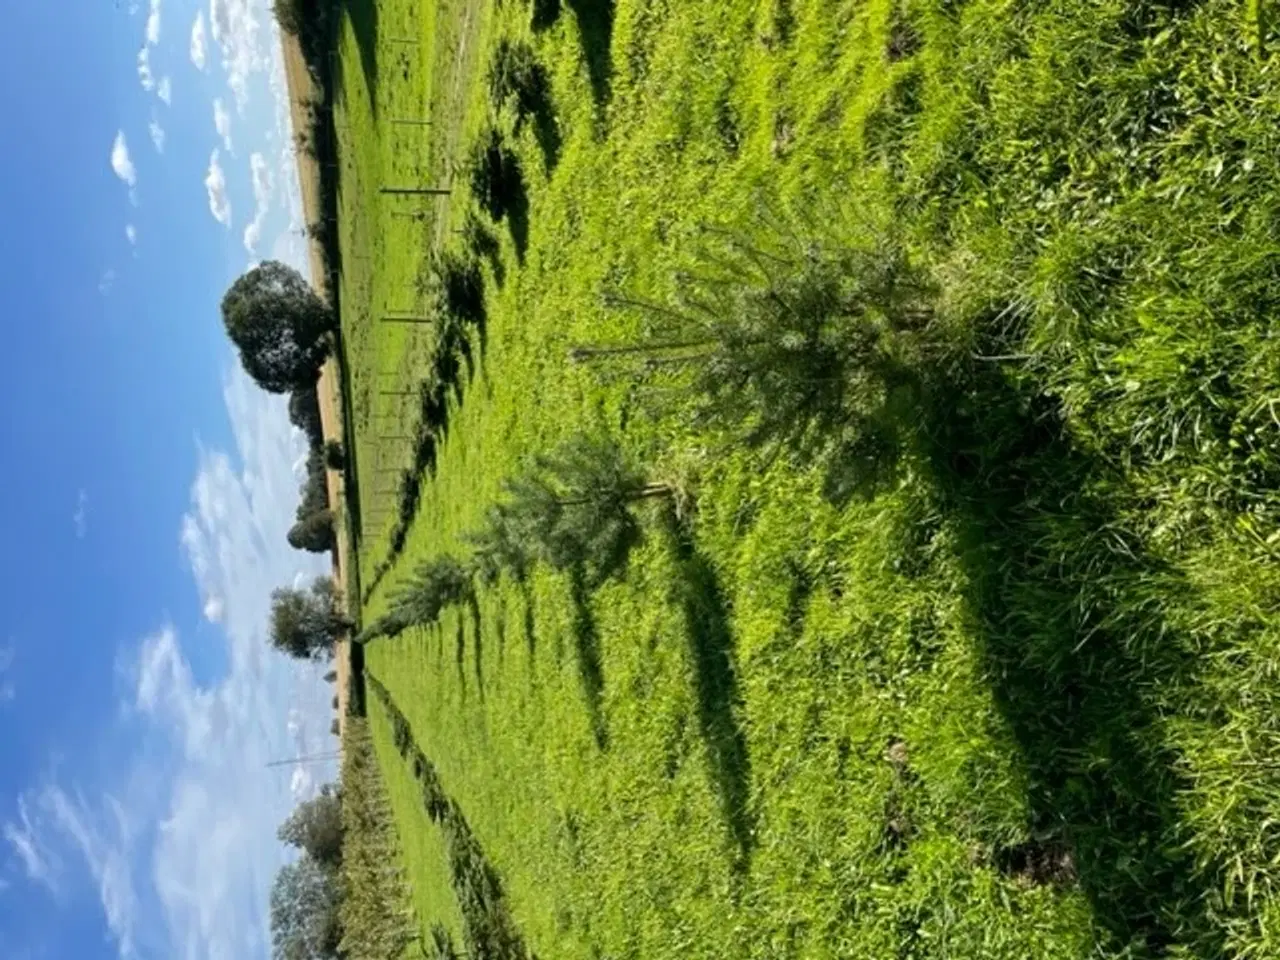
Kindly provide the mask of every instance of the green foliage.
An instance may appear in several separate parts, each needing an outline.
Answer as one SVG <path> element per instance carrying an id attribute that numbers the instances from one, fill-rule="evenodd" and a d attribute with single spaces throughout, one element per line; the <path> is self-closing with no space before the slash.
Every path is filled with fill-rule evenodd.
<path id="1" fill-rule="evenodd" d="M 336 670 L 331 670 L 326 672 L 323 679 L 326 683 L 331 684 L 336 683 L 338 675 Z"/>
<path id="2" fill-rule="evenodd" d="M 272 938 L 272 957 L 276 960 L 334 960 L 339 957 L 341 888 L 337 872 L 305 855 L 281 868 L 274 881 L 270 896 L 270 922 Z"/>
<path id="3" fill-rule="evenodd" d="M 239 351 L 242 364 L 247 373 L 266 391 L 280 393 L 314 386 L 322 363 L 329 349 L 328 333 L 334 326 L 333 314 L 315 294 L 305 279 L 293 268 L 277 261 L 265 261 L 247 272 L 234 282 L 223 297 L 221 308 L 226 332 Z"/>
<path id="4" fill-rule="evenodd" d="M 319 448 L 324 442 L 323 429 L 318 394 L 316 386 L 313 382 L 304 388 L 298 388 L 291 393 L 288 408 L 290 422 L 306 435 L 310 448 Z"/>
<path id="5" fill-rule="evenodd" d="M 401 851 L 385 787 L 377 766 L 366 720 L 348 717 L 343 740 L 341 808 L 344 842 L 341 876 L 344 895 L 339 912 L 342 930 L 341 949 L 345 956 L 370 960 L 400 960 L 417 935 L 409 903 L 409 888 L 401 863 Z"/>
<path id="6" fill-rule="evenodd" d="M 327 468 L 337 471 L 345 470 L 346 458 L 344 448 L 338 440 L 328 440 L 323 447 L 323 453 L 324 463 Z"/>
<path id="7" fill-rule="evenodd" d="M 341 867 L 343 836 L 342 813 L 342 801 L 340 788 L 334 784 L 324 784 L 316 796 L 300 803 L 278 830 L 279 840 L 300 850 L 320 865 L 335 869 Z"/>
<path id="8" fill-rule="evenodd" d="M 302 516 L 290 529 L 287 534 L 287 539 L 290 546 L 297 550 L 318 553 L 328 553 L 334 548 L 336 535 L 333 512 L 327 509 L 321 509 Z"/>
<path id="9" fill-rule="evenodd" d="M 640 541 L 641 529 L 633 509 L 640 500 L 669 497 L 671 490 L 666 484 L 650 482 L 629 462 L 613 439 L 582 435 L 575 436 L 550 453 L 537 456 L 525 470 L 504 485 L 504 499 L 486 515 L 486 524 L 473 539 L 478 549 L 478 569 L 491 581 L 495 566 L 504 565 L 517 577 L 523 576 L 529 556 L 539 559 L 560 570 L 583 570 L 589 586 L 597 586 L 624 569 L 631 549 Z"/>
<path id="10" fill-rule="evenodd" d="M 470 599 L 474 592 L 469 572 L 455 557 L 444 555 L 419 565 L 407 581 L 399 585 L 391 595 L 388 612 L 365 628 L 357 639 L 361 644 L 380 636 L 398 636 L 403 630 L 416 626 L 429 626 L 436 623 L 445 609 Z"/>
<path id="11" fill-rule="evenodd" d="M 332 579 L 328 577 L 318 577 L 307 591 L 291 588 L 278 588 L 273 592 L 270 625 L 270 641 L 276 649 L 298 659 L 324 660 L 332 656 L 335 642 L 350 628 L 349 620 L 340 612 L 338 599 Z"/>
<path id="12" fill-rule="evenodd" d="M 648 337 L 633 346 L 577 349 L 580 360 L 640 356 L 685 376 L 696 399 L 692 413 L 696 424 L 741 436 L 749 446 L 784 451 L 803 463 L 822 462 L 828 469 L 827 489 L 837 498 L 848 492 L 856 466 L 874 477 L 894 455 L 894 415 L 916 398 L 914 369 L 929 352 L 930 284 L 908 262 L 901 247 L 884 235 L 858 246 L 810 237 L 774 218 L 757 227 L 754 239 L 734 231 L 706 231 L 715 243 L 702 252 L 707 265 L 701 273 L 683 272 L 676 276 L 677 306 L 616 297 L 611 302 L 643 311 L 648 322 Z"/>

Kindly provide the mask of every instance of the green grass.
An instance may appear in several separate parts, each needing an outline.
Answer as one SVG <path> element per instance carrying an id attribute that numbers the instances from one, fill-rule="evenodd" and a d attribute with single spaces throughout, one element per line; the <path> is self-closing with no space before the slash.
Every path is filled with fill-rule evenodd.
<path id="1" fill-rule="evenodd" d="M 461 934 L 461 920 L 449 877 L 445 843 L 439 829 L 429 821 L 422 807 L 422 791 L 396 752 L 385 712 L 375 704 L 368 712 L 368 721 L 375 752 L 384 775 L 390 804 L 398 825 L 403 861 L 410 880 L 413 910 L 421 928 L 422 942 L 429 942 L 432 925 L 441 924 L 457 941 Z M 420 955 L 415 947 L 410 947 L 406 955 Z"/>
<path id="2" fill-rule="evenodd" d="M 521 160 L 528 220 L 496 224 L 502 282 L 487 264 L 485 340 L 477 371 L 456 404 L 402 555 L 365 611 L 374 617 L 410 566 L 461 544 L 522 459 L 583 428 L 606 427 L 655 470 L 694 469 L 699 493 L 688 539 L 651 516 L 626 578 L 585 597 L 554 572 L 480 591 L 479 615 L 450 613 L 438 629 L 371 644 L 367 667 L 390 691 L 505 884 L 513 919 L 541 957 L 1268 957 L 1280 954 L 1280 674 L 1277 350 L 1280 95 L 1267 10 L 1236 1 L 932 0 L 653 2 L 566 0 L 556 22 L 534 33 L 524 4 L 384 2 L 369 59 L 353 27 L 341 42 L 343 324 L 355 406 L 363 526 L 362 574 L 386 556 L 391 515 L 377 463 L 404 464 L 405 449 L 378 437 L 377 418 L 413 426 L 379 384 L 413 385 L 431 356 L 431 330 L 376 324 L 375 315 L 413 304 L 431 250 L 461 243 L 454 231 L 474 209 L 464 172 L 423 224 L 397 220 L 377 187 L 415 174 L 438 184 L 494 126 Z M 937 329 L 958 364 L 920 367 L 894 476 L 839 509 L 823 499 L 820 473 L 785 456 L 772 460 L 704 433 L 623 376 L 566 361 L 571 345 L 628 342 L 645 317 L 604 307 L 605 289 L 665 300 L 678 270 L 697 264 L 703 223 L 753 228 L 761 190 L 824 235 L 890 230 L 938 284 Z M 560 149 L 551 168 L 534 124 L 487 102 L 486 59 L 503 38 L 527 40 L 547 67 Z M 423 839 L 420 921 L 457 923 Z M 386 119 L 424 101 L 436 126 L 417 143 Z M 416 34 L 406 73 L 393 64 L 400 30 Z M 415 837 L 432 826 L 405 812 L 402 832 Z M 598 656 L 602 688 L 579 665 Z"/>

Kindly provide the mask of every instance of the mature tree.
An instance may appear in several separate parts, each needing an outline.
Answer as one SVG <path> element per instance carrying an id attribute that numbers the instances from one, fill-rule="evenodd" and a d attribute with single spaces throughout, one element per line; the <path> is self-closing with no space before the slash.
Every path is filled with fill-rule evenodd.
<path id="1" fill-rule="evenodd" d="M 331 670 L 325 673 L 323 680 L 327 683 L 332 684 L 336 682 L 338 675 L 336 670 Z"/>
<path id="2" fill-rule="evenodd" d="M 270 628 L 270 641 L 275 648 L 298 659 L 321 659 L 331 657 L 335 643 L 351 626 L 350 621 L 338 610 L 338 599 L 333 580 L 327 576 L 315 579 L 309 590 L 290 588 L 279 588 L 273 592 Z"/>
<path id="3" fill-rule="evenodd" d="M 455 558 L 449 555 L 443 555 L 420 565 L 411 577 L 392 594 L 388 612 L 368 626 L 357 639 L 362 643 L 379 636 L 394 636 L 411 626 L 426 626 L 436 622 L 445 608 L 463 602 L 473 595 L 473 586 L 467 569 Z"/>
<path id="4" fill-rule="evenodd" d="M 277 874 L 270 895 L 270 920 L 272 939 L 272 953 L 274 960 L 327 960 L 339 958 L 341 885 L 336 871 L 305 855 L 281 868 Z"/>
<path id="5" fill-rule="evenodd" d="M 313 449 L 323 445 L 324 439 L 318 393 L 314 382 L 305 387 L 296 389 L 291 394 L 288 406 L 289 418 L 292 424 L 302 431 L 306 436 L 309 444 Z"/>
<path id="6" fill-rule="evenodd" d="M 295 549 L 315 553 L 327 553 L 333 549 L 335 542 L 335 527 L 333 513 L 328 508 L 313 512 L 303 517 L 294 524 L 287 533 L 288 544 Z"/>
<path id="7" fill-rule="evenodd" d="M 341 792 L 336 784 L 325 784 L 314 798 L 299 803 L 287 820 L 279 827 L 278 836 L 281 842 L 295 847 L 304 852 L 320 864 L 336 868 L 341 864 L 343 833 Z"/>
<path id="8" fill-rule="evenodd" d="M 277 393 L 314 385 L 328 348 L 327 334 L 334 326 L 333 314 L 298 271 L 278 261 L 265 261 L 247 272 L 235 281 L 224 296 L 221 307 L 225 327 L 230 338 L 238 348 L 244 368 L 263 389 Z"/>
<path id="9" fill-rule="evenodd" d="M 328 440 L 323 447 L 324 464 L 330 469 L 338 471 L 345 469 L 346 461 L 345 451 L 342 444 L 335 440 Z"/>
<path id="10" fill-rule="evenodd" d="M 528 469 L 505 485 L 506 497 L 502 505 L 489 513 L 487 525 L 476 538 L 481 549 L 489 552 L 489 562 L 506 564 L 516 575 L 520 575 L 519 559 L 523 556 L 537 557 L 558 569 L 582 568 L 588 583 L 595 586 L 624 569 L 630 550 L 640 539 L 640 525 L 632 510 L 637 501 L 671 496 L 669 485 L 651 482 L 625 458 L 620 448 L 612 440 L 578 435 L 551 452 L 535 459 Z"/>

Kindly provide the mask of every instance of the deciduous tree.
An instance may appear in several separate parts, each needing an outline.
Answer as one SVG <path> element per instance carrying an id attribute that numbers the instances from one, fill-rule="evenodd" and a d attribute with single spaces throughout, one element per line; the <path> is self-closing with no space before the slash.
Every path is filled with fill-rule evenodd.
<path id="1" fill-rule="evenodd" d="M 350 622 L 339 610 L 336 590 L 331 577 L 320 577 L 315 580 L 308 591 L 291 588 L 279 588 L 273 592 L 270 628 L 270 641 L 275 648 L 296 658 L 319 660 L 331 657 L 336 640 L 350 629 Z"/>
<path id="2" fill-rule="evenodd" d="M 277 393 L 313 386 L 328 348 L 327 334 L 334 326 L 333 314 L 298 271 L 278 261 L 265 261 L 247 272 L 234 282 L 224 296 L 221 307 L 226 332 L 238 349 L 244 369 L 263 389 Z"/>

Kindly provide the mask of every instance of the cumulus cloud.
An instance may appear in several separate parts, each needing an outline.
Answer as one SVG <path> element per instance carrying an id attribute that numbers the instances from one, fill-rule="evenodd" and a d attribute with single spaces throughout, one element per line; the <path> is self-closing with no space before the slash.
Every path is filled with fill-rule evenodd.
<path id="1" fill-rule="evenodd" d="M 285 539 L 297 490 L 291 467 L 305 443 L 288 424 L 285 400 L 259 391 L 237 366 L 230 373 L 223 393 L 235 443 L 231 452 L 203 449 L 179 539 L 202 599 L 220 606 L 219 652 L 227 663 L 222 675 L 206 682 L 197 677 L 178 627 L 166 624 L 120 655 L 126 694 L 120 722 L 133 759 L 110 765 L 120 782 L 87 792 L 63 778 L 24 792 L 0 831 L 16 863 L 33 884 L 66 896 L 77 867 L 93 881 L 101 908 L 121 957 L 180 957 L 186 960 L 222 960 L 270 956 L 268 897 L 271 881 L 288 854 L 274 839 L 277 826 L 297 803 L 336 772 L 332 767 L 266 768 L 270 760 L 322 751 L 327 745 L 328 692 L 315 665 L 301 665 L 272 651 L 264 633 L 272 588 L 303 571 L 312 576 L 324 567 L 322 560 L 290 550 Z"/>
<path id="2" fill-rule="evenodd" d="M 243 237 L 244 245 L 251 256 L 256 256 L 258 245 L 266 218 L 270 210 L 271 201 L 275 186 L 274 175 L 265 157 L 261 153 L 255 152 L 250 157 L 250 169 L 253 193 L 255 200 L 255 212 L 253 220 L 246 226 Z"/>
<path id="3" fill-rule="evenodd" d="M 167 105 L 171 105 L 172 95 L 172 87 L 171 80 L 167 75 L 159 81 L 156 92 L 158 98 Z"/>
<path id="4" fill-rule="evenodd" d="M 131 159 L 124 133 L 121 129 L 117 134 L 111 150 L 111 166 L 118 178 L 128 185 L 131 189 L 136 187 L 137 180 L 136 169 Z"/>
<path id="5" fill-rule="evenodd" d="M 144 90 L 151 91 L 155 88 L 155 79 L 150 63 L 150 46 L 143 46 L 137 56 L 137 70 L 140 82 Z"/>
<path id="6" fill-rule="evenodd" d="M 117 277 L 116 271 L 112 268 L 108 268 L 101 274 L 98 287 L 99 293 L 104 296 L 108 295 L 113 288 Z"/>
<path id="7" fill-rule="evenodd" d="M 218 136 L 222 139 L 223 145 L 228 153 L 232 153 L 231 128 L 231 115 L 220 98 L 215 98 L 213 102 L 214 125 Z"/>
<path id="8" fill-rule="evenodd" d="M 157 152 L 163 153 L 166 139 L 165 131 L 157 119 L 153 117 L 149 124 L 149 132 L 153 145 Z"/>
<path id="9" fill-rule="evenodd" d="M 131 246 L 136 246 L 137 240 L 137 229 L 132 223 L 126 225 L 125 230 L 125 235 L 127 240 Z"/>
<path id="10" fill-rule="evenodd" d="M 189 50 L 191 63 L 201 71 L 205 70 L 207 65 L 207 51 L 206 28 L 203 10 L 197 13 L 196 18 L 192 25 Z"/>
<path id="11" fill-rule="evenodd" d="M 227 227 L 231 225 L 231 208 L 229 199 L 227 195 L 227 184 L 225 174 L 221 166 L 219 150 L 215 149 L 211 155 L 209 167 L 204 181 L 208 194 L 210 210 L 215 219 Z"/>
<path id="12" fill-rule="evenodd" d="M 151 0 L 149 13 L 146 24 L 145 33 L 147 43 L 152 46 L 158 44 L 160 37 L 160 9 L 161 5 L 160 0 Z"/>
<path id="13" fill-rule="evenodd" d="M 220 49 L 227 82 L 235 97 L 237 112 L 243 113 L 248 101 L 250 76 L 267 68 L 269 60 L 263 49 L 261 13 L 266 9 L 265 4 L 260 7 L 252 0 L 210 0 L 209 23 L 211 37 Z"/>

